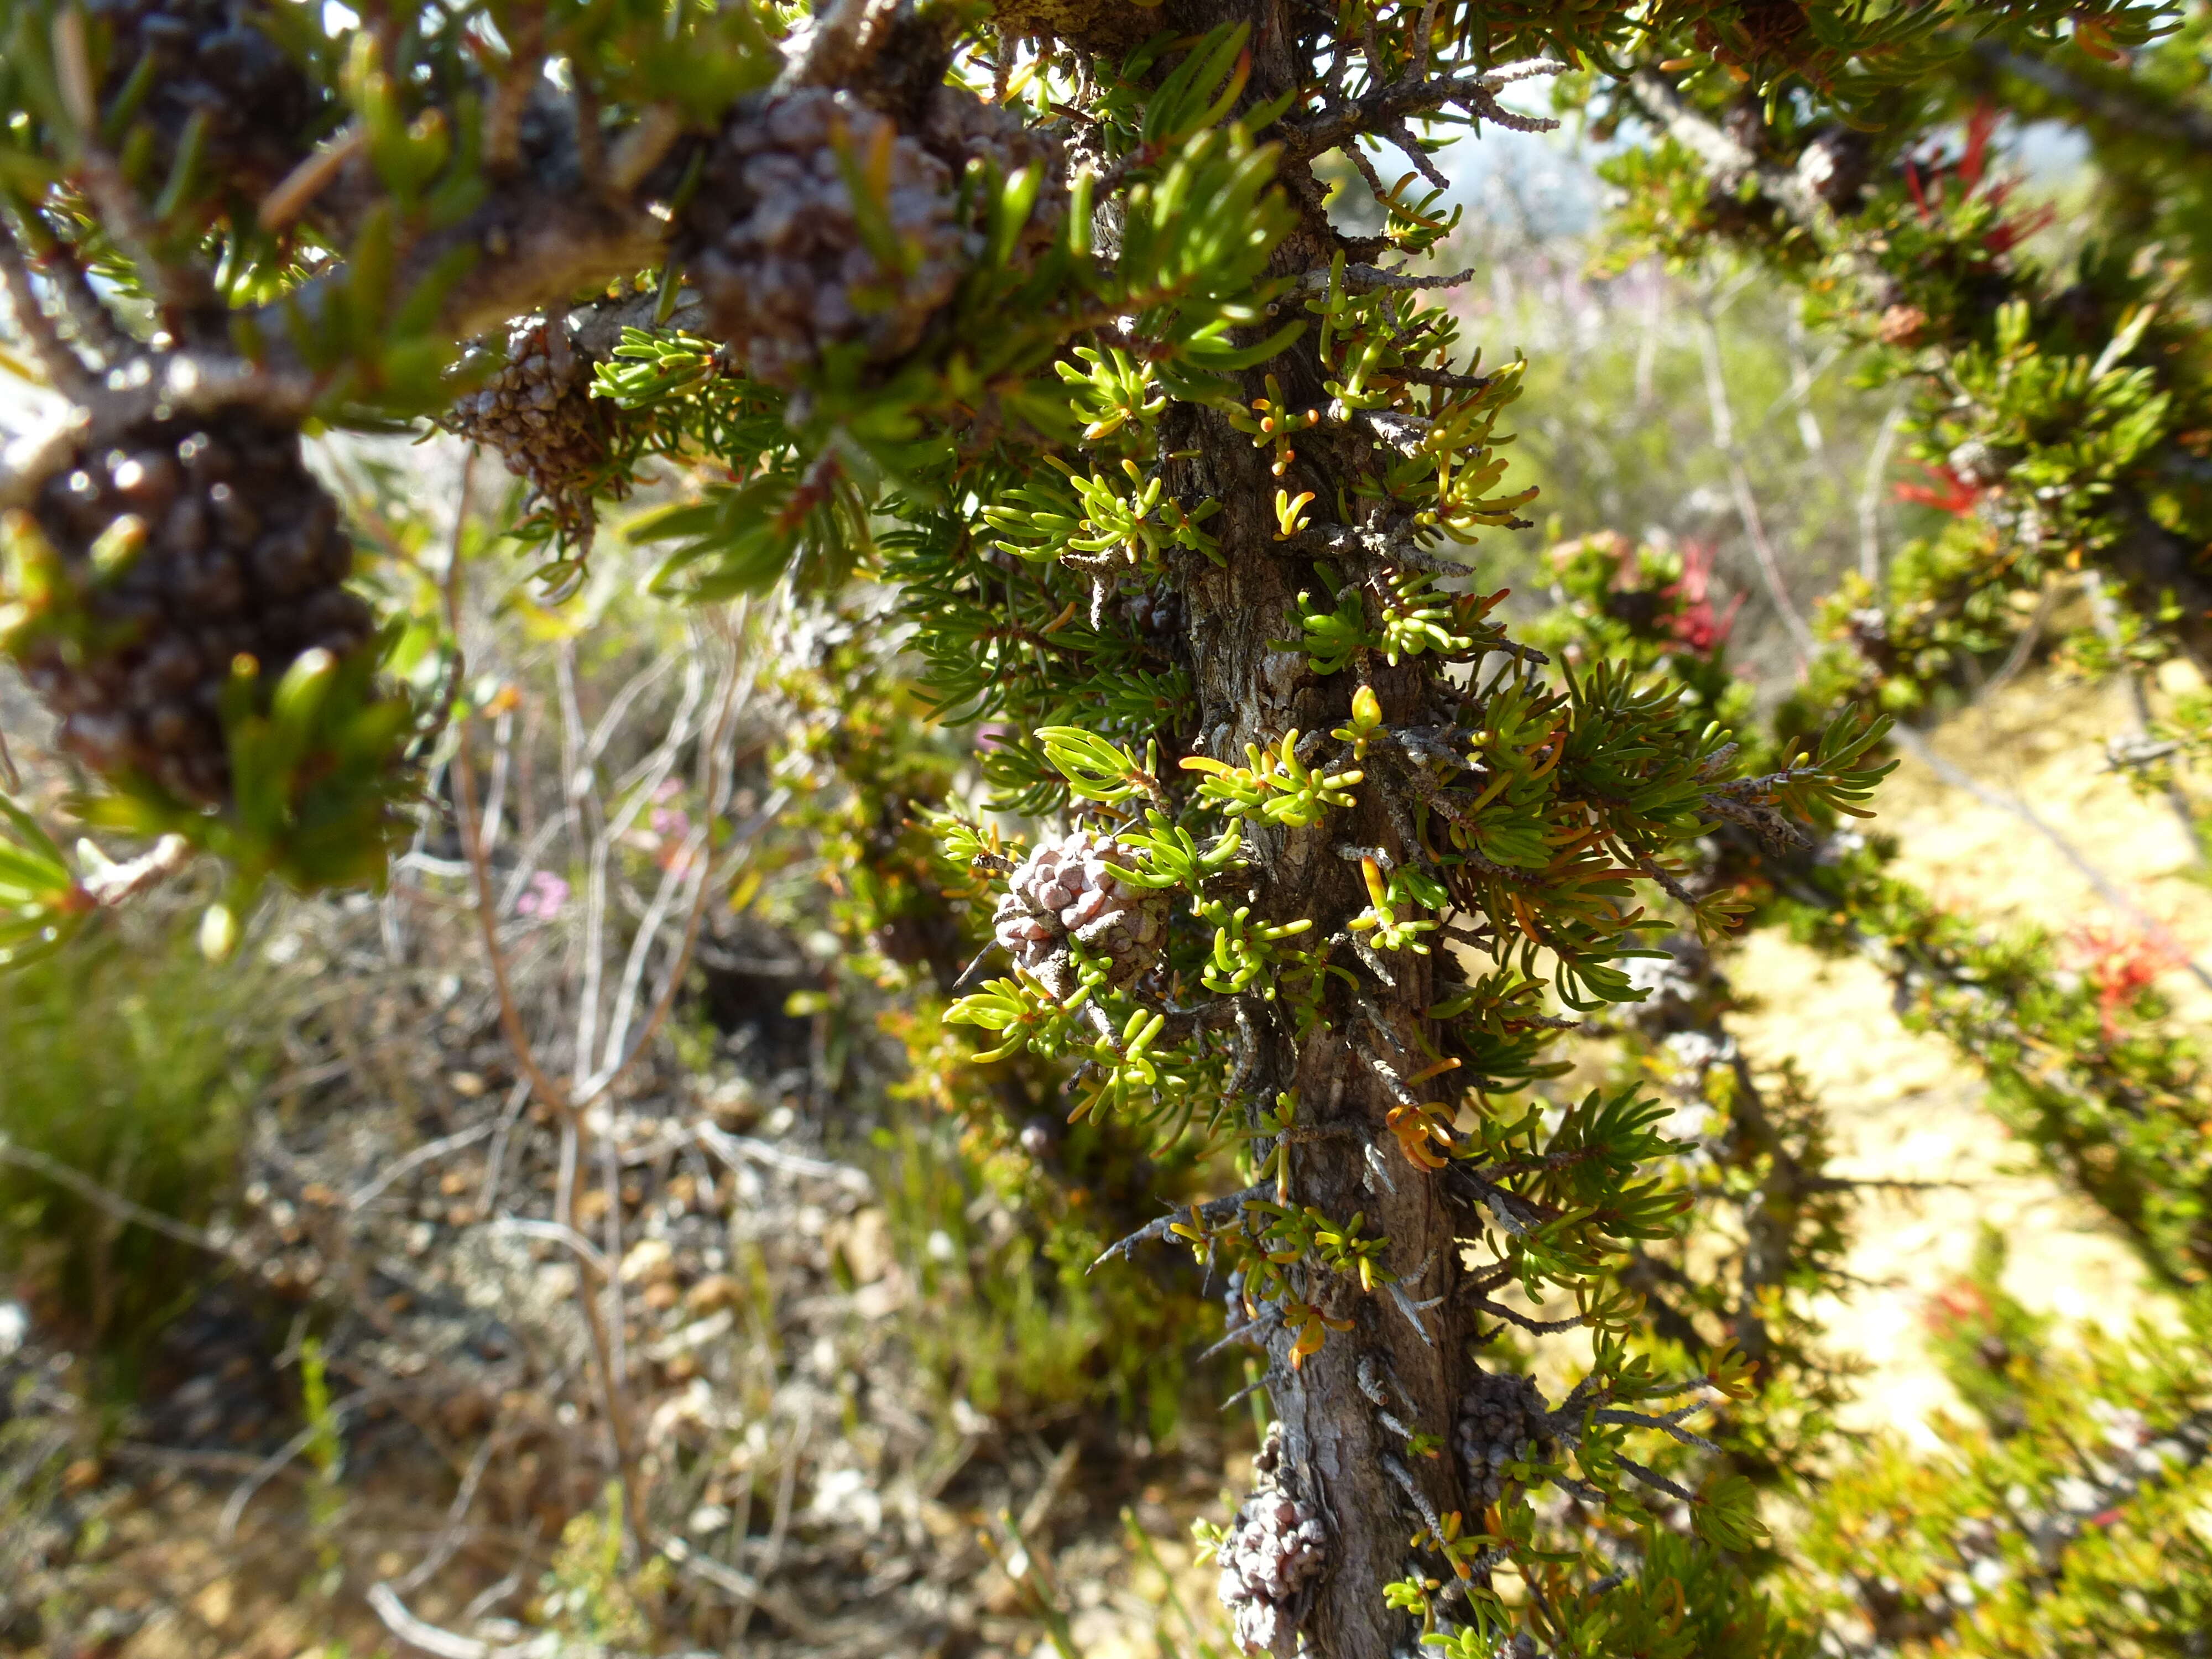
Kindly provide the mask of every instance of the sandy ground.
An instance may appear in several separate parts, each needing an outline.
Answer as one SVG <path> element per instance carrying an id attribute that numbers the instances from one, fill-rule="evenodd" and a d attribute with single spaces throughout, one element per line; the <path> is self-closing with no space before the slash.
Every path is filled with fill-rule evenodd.
<path id="1" fill-rule="evenodd" d="M 1955 1401 L 1924 1354 L 1923 1322 L 1929 1299 L 1966 1269 L 1981 1220 L 2001 1227 L 2011 1245 L 2007 1287 L 2031 1307 L 2120 1328 L 2152 1310 L 2135 1261 L 2084 1203 L 2060 1189 L 1982 1107 L 1980 1084 L 1939 1039 L 1905 1032 L 1890 1012 L 1887 985 L 1864 963 L 1832 963 L 1771 934 L 1753 939 L 1732 971 L 1739 988 L 1763 1000 L 1735 1028 L 1752 1053 L 1769 1060 L 1794 1054 L 1833 1117 L 1840 1174 L 1956 1183 L 1928 1194 L 1873 1195 L 1866 1203 L 1850 1267 L 1867 1287 L 1823 1310 L 1834 1341 L 1872 1364 L 1848 1421 L 1864 1427 L 1887 1422 L 1929 1443 L 1929 1413 Z M 2191 848 L 2164 798 L 2142 799 L 2104 769 L 2104 738 L 2133 725 L 2125 695 L 2029 680 L 2007 689 L 1942 730 L 1936 751 L 1981 782 L 2021 799 L 2199 960 L 2212 957 L 2212 891 L 2192 877 Z M 2062 851 L 2022 819 L 1948 785 L 1910 757 L 1878 795 L 1880 828 L 1901 838 L 1900 874 L 1997 925 L 2033 922 L 2063 934 L 2087 926 L 2127 926 Z M 2194 1027 L 2203 1030 L 2212 1000 L 2184 970 L 2160 981 Z"/>

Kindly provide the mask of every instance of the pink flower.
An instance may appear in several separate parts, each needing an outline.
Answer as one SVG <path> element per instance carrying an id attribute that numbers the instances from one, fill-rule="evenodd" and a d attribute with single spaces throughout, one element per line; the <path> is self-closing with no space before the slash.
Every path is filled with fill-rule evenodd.
<path id="1" fill-rule="evenodd" d="M 571 894 L 569 883 L 547 871 L 539 871 L 533 873 L 523 894 L 518 897 L 514 908 L 519 915 L 550 921 L 561 913 Z"/>

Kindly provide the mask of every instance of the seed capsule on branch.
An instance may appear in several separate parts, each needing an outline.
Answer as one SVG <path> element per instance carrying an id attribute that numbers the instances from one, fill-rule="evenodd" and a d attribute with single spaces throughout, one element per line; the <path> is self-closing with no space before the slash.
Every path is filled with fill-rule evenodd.
<path id="1" fill-rule="evenodd" d="M 1166 937 L 1166 895 L 1130 884 L 1115 872 L 1116 861 L 1126 867 L 1135 860 L 1112 839 L 1085 828 L 1040 845 L 1008 876 L 1009 888 L 993 915 L 994 935 L 1018 964 L 1036 973 L 1050 986 L 1064 976 L 1066 943 L 1072 939 L 1109 963 L 1109 984 L 1118 986 L 1134 979 L 1156 960 Z"/>
<path id="2" fill-rule="evenodd" d="M 139 115 L 154 135 L 153 172 L 166 178 L 194 122 L 200 125 L 198 175 L 258 198 L 283 179 L 312 149 L 326 95 L 267 29 L 268 9 L 252 0 L 87 0 L 88 20 L 112 31 L 99 104 L 106 110 L 144 69 L 147 76 Z"/>
<path id="3" fill-rule="evenodd" d="M 565 321 L 532 319 L 514 329 L 507 345 L 507 364 L 474 392 L 458 400 L 442 423 L 459 435 L 495 448 L 511 473 L 529 480 L 537 499 L 564 538 L 588 543 L 595 518 L 592 498 L 596 490 L 627 483 L 604 477 L 610 457 L 611 418 L 607 404 L 592 396 L 592 374 L 590 361 L 574 349 Z"/>
<path id="4" fill-rule="evenodd" d="M 1503 1472 L 1508 1464 L 1523 1460 L 1534 1441 L 1540 1450 L 1547 1437 L 1547 1418 L 1542 1398 L 1531 1377 L 1510 1374 L 1479 1372 L 1462 1398 L 1455 1436 L 1468 1498 L 1478 1506 L 1486 1507 L 1502 1501 L 1510 1485 Z"/>
<path id="5" fill-rule="evenodd" d="M 750 379 L 788 388 L 832 349 L 857 347 L 866 364 L 890 363 L 915 348 L 985 246 L 983 200 L 960 186 L 972 162 L 1002 181 L 1024 170 L 1040 175 L 1035 204 L 1009 254 L 1022 267 L 1053 241 L 1066 214 L 1066 159 L 1054 135 L 958 88 L 940 87 L 931 94 L 918 131 L 908 132 L 850 94 L 810 88 L 780 95 L 737 115 L 717 139 L 678 226 L 677 247 L 719 333 Z"/>
<path id="6" fill-rule="evenodd" d="M 230 764 L 220 711 L 236 659 L 251 657 L 268 684 L 313 648 L 342 657 L 365 644 L 374 629 L 368 606 L 343 588 L 354 554 L 334 501 L 302 464 L 297 428 L 243 406 L 146 419 L 110 432 L 94 426 L 39 487 L 29 513 L 53 557 L 40 594 L 17 600 L 18 619 L 4 637 L 28 683 L 62 720 L 60 743 L 101 775 L 143 776 L 191 804 L 221 805 L 230 795 Z"/>
<path id="7" fill-rule="evenodd" d="M 1287 1492 L 1279 1483 L 1280 1425 L 1272 1425 L 1255 1465 L 1257 1485 L 1238 1510 L 1219 1549 L 1218 1598 L 1231 1617 L 1238 1640 L 1248 1650 L 1287 1655 L 1295 1650 L 1297 1629 L 1306 1613 L 1307 1590 L 1319 1578 L 1327 1563 L 1327 1530 L 1313 1506 Z"/>
<path id="8" fill-rule="evenodd" d="M 940 86 L 933 92 L 921 137 L 924 146 L 949 168 L 956 179 L 975 162 L 1004 180 L 1022 171 L 1042 174 L 1035 206 L 1012 250 L 1013 263 L 1024 267 L 1053 241 L 1066 220 L 1069 199 L 1066 186 L 1067 161 L 1056 125 L 1033 126 L 1005 106 L 951 86 Z M 980 222 L 969 226 L 970 258 L 981 252 Z"/>
<path id="9" fill-rule="evenodd" d="M 678 244 L 714 325 L 751 379 L 790 386 L 831 347 L 858 344 L 868 363 L 890 362 L 914 348 L 959 280 L 964 254 L 951 171 L 919 143 L 848 94 L 807 88 L 777 97 L 731 121 L 714 146 L 679 227 Z M 855 184 L 877 199 L 856 205 Z"/>

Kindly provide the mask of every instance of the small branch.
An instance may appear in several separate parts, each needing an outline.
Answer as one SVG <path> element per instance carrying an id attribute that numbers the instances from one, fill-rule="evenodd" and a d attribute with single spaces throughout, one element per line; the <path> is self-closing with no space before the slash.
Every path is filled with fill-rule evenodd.
<path id="1" fill-rule="evenodd" d="M 1222 1402 L 1219 1409 L 1224 1413 L 1268 1386 L 1266 1376 L 1262 1374 L 1233 1394 Z"/>
<path id="2" fill-rule="evenodd" d="M 2117 650 L 2124 641 L 2118 605 L 2100 574 L 2093 569 L 2083 572 L 2083 584 L 2100 637 Z M 2149 753 L 2153 747 L 2148 732 L 2153 720 L 2144 671 L 2130 665 L 2121 670 L 2130 695 L 2134 718 L 2136 753 Z M 2194 811 L 2177 777 L 2169 775 L 2164 793 L 2191 851 L 2193 863 L 2203 864 L 2204 851 Z M 2044 607 L 2038 608 L 2039 618 L 2050 603 L 2051 594 L 2046 591 Z M 2172 744 L 2164 752 L 2172 753 Z"/>
<path id="3" fill-rule="evenodd" d="M 445 1525 L 421 1560 L 398 1581 L 398 1589 L 408 1595 L 416 1590 L 450 1559 L 459 1546 L 465 1520 L 478 1487 L 492 1458 L 505 1445 L 507 1437 L 505 1430 L 496 1427 L 480 1442 L 462 1476 L 455 1495 L 448 1507 Z"/>
<path id="4" fill-rule="evenodd" d="M 534 1644 L 523 1648 L 494 1649 L 490 1644 L 432 1626 L 413 1615 L 390 1583 L 379 1581 L 365 1595 L 368 1605 L 394 1637 L 435 1659 L 506 1659 L 538 1651 Z"/>
<path id="5" fill-rule="evenodd" d="M 368 1401 L 370 1390 L 363 1389 L 331 1404 L 326 1417 L 309 1421 L 275 1452 L 259 1462 L 234 1490 L 219 1516 L 216 1529 L 218 1538 L 228 1543 L 233 1537 L 253 1495 L 276 1476 L 330 1426 Z"/>
<path id="6" fill-rule="evenodd" d="M 465 723 L 456 731 L 456 745 L 452 764 L 457 826 L 476 891 L 478 928 L 493 979 L 502 1034 L 520 1069 L 538 1097 L 564 1113 L 570 1109 L 568 1093 L 540 1063 L 514 995 L 507 957 L 497 934 L 497 905 L 478 816 L 477 782 Z M 454 530 L 444 586 L 447 625 L 453 641 L 454 683 L 461 682 L 465 658 L 461 642 L 461 538 L 471 501 L 477 452 L 473 445 L 464 459 Z"/>
<path id="7" fill-rule="evenodd" d="M 164 835 L 144 855 L 123 862 L 110 861 L 88 839 L 78 842 L 78 855 L 89 869 L 77 885 L 94 902 L 105 908 L 117 907 L 183 867 L 191 856 L 190 846 L 180 835 Z"/>
<path id="8" fill-rule="evenodd" d="M 605 1278 L 611 1272 L 605 1253 L 573 1227 L 554 1220 L 522 1217 L 499 1217 L 487 1224 L 491 1232 L 536 1238 L 560 1245 L 571 1252 L 594 1274 Z M 572 1185 L 574 1176 L 569 1174 L 562 1184 Z"/>
<path id="9" fill-rule="evenodd" d="M 52 1181 L 120 1221 L 142 1226 L 174 1240 L 234 1261 L 242 1261 L 237 1246 L 211 1232 L 154 1211 L 109 1189 L 68 1164 L 45 1153 L 0 1137 L 0 1162 L 27 1169 Z"/>
<path id="10" fill-rule="evenodd" d="M 1996 40 L 1982 40 L 1974 45 L 1972 53 L 1996 71 L 2025 80 L 2070 103 L 2094 120 L 2156 143 L 2184 147 L 2212 159 L 2212 118 L 2183 106 L 2169 103 L 2133 77 L 2124 94 L 2097 86 L 2055 63 L 2014 51 Z"/>
<path id="11" fill-rule="evenodd" d="M 1641 1482 L 1665 1492 L 1687 1505 L 1694 1507 L 1698 1501 L 1694 1495 L 1678 1484 L 1653 1470 L 1625 1456 L 1616 1456 L 1616 1462 L 1622 1469 Z"/>
<path id="12" fill-rule="evenodd" d="M 1168 1236 L 1170 1229 L 1179 1223 L 1193 1220 L 1203 1225 L 1215 1224 L 1238 1212 L 1244 1206 L 1273 1192 L 1273 1184 L 1261 1182 L 1237 1193 L 1171 1212 L 1108 1247 L 1091 1265 L 1091 1270 L 1115 1257 L 1132 1255 L 1138 1245 Z"/>
<path id="13" fill-rule="evenodd" d="M 1719 1455 L 1722 1448 L 1706 1437 L 1683 1428 L 1674 1419 L 1676 1416 L 1705 1408 L 1699 1406 L 1685 1408 L 1680 1413 L 1656 1416 L 1617 1409 L 1601 1410 L 1593 1413 L 1593 1420 L 1618 1425 L 1646 1427 L 1661 1430 L 1682 1443 Z"/>
<path id="14" fill-rule="evenodd" d="M 495 1121 L 487 1121 L 472 1127 L 435 1139 L 416 1149 L 375 1178 L 348 1196 L 344 1203 L 349 1211 L 360 1210 L 398 1181 L 424 1164 L 493 1136 L 499 1126 Z"/>
<path id="15" fill-rule="evenodd" d="M 1346 291 L 1358 294 L 1384 289 L 1401 290 L 1435 290 L 1456 287 L 1472 279 L 1478 272 L 1472 268 L 1450 276 L 1409 276 L 1401 270 L 1388 270 L 1372 265 L 1347 264 L 1341 270 L 1341 284 Z M 1329 268 L 1310 270 L 1300 278 L 1294 291 L 1302 294 L 1325 294 L 1330 289 L 1335 274 Z M 1413 372 L 1393 370 L 1389 373 L 1404 378 L 1413 378 Z"/>
<path id="16" fill-rule="evenodd" d="M 677 1565 L 680 1571 L 718 1589 L 748 1609 L 756 1606 L 797 1636 L 805 1639 L 817 1636 L 820 1628 L 790 1596 L 769 1588 L 755 1578 L 714 1558 L 696 1552 L 684 1538 L 672 1534 L 661 1546 L 661 1553 Z"/>
<path id="17" fill-rule="evenodd" d="M 92 287 L 79 251 L 71 242 L 52 230 L 36 210 L 24 210 L 17 223 L 34 271 L 53 285 L 77 334 L 79 345 L 107 367 L 121 364 L 139 353 L 141 347 L 121 326 Z"/>
<path id="18" fill-rule="evenodd" d="M 1436 1344 L 1420 1316 L 1421 1313 L 1434 1306 L 1442 1300 L 1441 1297 L 1417 1302 L 1407 1295 L 1401 1285 L 1391 1280 L 1386 1287 L 1398 1310 L 1413 1328 L 1425 1346 L 1434 1348 Z"/>
<path id="19" fill-rule="evenodd" d="M 580 1161 L 572 1152 L 586 1132 L 583 1112 L 571 1094 L 541 1066 L 515 1000 L 507 957 L 500 941 L 494 887 L 478 815 L 477 783 L 465 721 L 457 730 L 453 770 L 456 819 L 476 895 L 478 927 L 494 981 L 502 1035 L 532 1090 L 560 1115 L 564 1130 L 564 1155 L 556 1205 L 562 1218 L 573 1218 Z M 592 1279 L 605 1284 L 614 1268 L 564 1223 L 526 1223 L 518 1219 L 508 1223 L 516 1231 L 551 1227 L 592 1270 L 579 1275 L 577 1291 L 605 1403 L 608 1431 L 625 1500 L 625 1521 L 641 1542 L 647 1537 L 642 1486 L 617 1352 Z M 468 518 L 477 450 L 472 445 L 464 460 L 444 586 L 445 609 L 458 665 L 461 656 L 462 539 Z"/>
<path id="20" fill-rule="evenodd" d="M 1709 304 L 1701 301 L 1699 337 L 1705 384 L 1711 416 L 1714 445 L 1724 459 L 1736 511 L 1753 550 L 1767 594 L 1793 640 L 1801 677 L 1818 648 L 1811 629 L 1789 592 L 1753 492 L 1736 434 L 1721 356 L 1717 331 Z"/>
<path id="21" fill-rule="evenodd" d="M 803 1156 L 761 1140 L 730 1133 L 710 1123 L 695 1125 L 693 1133 L 699 1145 L 734 1170 L 744 1160 L 799 1176 L 831 1181 L 862 1197 L 873 1193 L 873 1182 L 865 1172 L 849 1165 Z"/>
<path id="22" fill-rule="evenodd" d="M 788 44 L 786 68 L 775 84 L 778 92 L 809 86 L 836 86 L 850 83 L 883 49 L 899 9 L 898 0 L 830 0 L 799 25 Z"/>
<path id="23" fill-rule="evenodd" d="M 544 8 L 540 3 L 523 9 L 512 20 L 511 48 L 507 67 L 499 75 L 484 120 L 483 149 L 487 170 L 495 174 L 514 171 L 521 160 L 520 129 L 529 105 L 542 82 Z"/>
<path id="24" fill-rule="evenodd" d="M 1536 1320 L 1478 1293 L 1462 1296 L 1463 1301 L 1484 1312 L 1502 1319 L 1531 1334 L 1553 1334 L 1583 1328 L 1587 1321 L 1580 1316 L 1565 1319 L 1548 1321 Z"/>
<path id="25" fill-rule="evenodd" d="M 1394 1455 L 1386 1452 L 1381 1460 L 1382 1469 L 1407 1495 L 1435 1537 L 1441 1540 L 1445 1535 L 1445 1528 L 1438 1514 L 1402 1462 Z"/>
<path id="26" fill-rule="evenodd" d="M 1888 406 L 1869 456 L 1857 504 L 1860 574 L 1877 594 L 1881 592 L 1883 563 L 1880 523 L 1881 486 L 1886 481 L 1889 460 L 1904 420 L 1907 398 L 1902 387 Z"/>
<path id="27" fill-rule="evenodd" d="M 97 395 L 97 383 L 90 369 L 65 342 L 40 303 L 14 228 L 0 215 L 0 269 L 17 325 L 54 387 L 76 403 L 85 404 Z"/>
<path id="28" fill-rule="evenodd" d="M 1514 131 L 1535 132 L 1554 131 L 1559 123 L 1549 118 L 1525 117 L 1498 104 L 1496 94 L 1510 83 L 1534 76 L 1565 73 L 1566 64 L 1543 60 L 1522 60 L 1474 76 L 1409 77 L 1382 86 L 1349 103 L 1340 104 L 1304 120 L 1279 123 L 1287 157 L 1304 161 L 1340 146 L 1362 134 L 1382 131 L 1387 125 L 1456 106 Z"/>
<path id="29" fill-rule="evenodd" d="M 667 155 L 683 133 L 681 113 L 668 104 L 655 104 L 646 108 L 609 150 L 605 168 L 606 186 L 618 195 L 626 195 L 638 188 Z"/>
<path id="30" fill-rule="evenodd" d="M 1747 177 L 1755 179 L 1762 193 L 1824 246 L 1833 240 L 1834 216 L 1808 183 L 1766 163 L 1689 106 L 1672 84 L 1653 70 L 1638 70 L 1628 83 L 1632 98 L 1657 127 L 1686 148 L 1704 163 L 1718 188 L 1731 189 Z"/>
<path id="31" fill-rule="evenodd" d="M 572 94 L 574 139 L 579 171 L 586 187 L 596 195 L 606 195 L 611 188 L 606 167 L 605 139 L 601 127 L 602 109 L 597 89 L 586 80 L 579 76 Z"/>
<path id="32" fill-rule="evenodd" d="M 258 208 L 257 217 L 262 228 L 273 234 L 286 228 L 302 213 L 365 145 L 366 131 L 357 122 L 312 151 L 267 193 Z"/>
<path id="33" fill-rule="evenodd" d="M 155 252 L 156 236 L 137 194 L 115 157 L 100 142 L 82 11 L 72 7 L 55 15 L 52 37 L 57 70 L 78 131 L 77 167 L 82 188 L 108 236 L 130 258 L 153 294 L 173 334 L 185 337 L 189 319 L 219 307 L 207 271 L 198 265 L 182 265 L 162 258 Z M 81 95 L 85 107 L 76 108 Z"/>
<path id="34" fill-rule="evenodd" d="M 1449 390 L 1480 391 L 1486 389 L 1492 382 L 1493 376 L 1465 374 L 1442 369 L 1401 367 L 1387 371 L 1389 377 L 1411 384 Z"/>

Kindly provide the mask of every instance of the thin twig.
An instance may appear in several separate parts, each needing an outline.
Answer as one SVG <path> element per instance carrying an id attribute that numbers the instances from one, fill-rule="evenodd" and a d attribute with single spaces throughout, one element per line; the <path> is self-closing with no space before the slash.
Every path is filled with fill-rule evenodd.
<path id="1" fill-rule="evenodd" d="M 346 1198 L 347 1209 L 357 1212 L 402 1178 L 422 1164 L 495 1134 L 497 1126 L 487 1121 L 421 1146 Z"/>
<path id="2" fill-rule="evenodd" d="M 366 143 L 366 129 L 357 122 L 311 152 L 269 191 L 259 204 L 257 216 L 262 229 L 274 234 L 289 225 L 361 151 Z"/>
<path id="3" fill-rule="evenodd" d="M 80 183 L 108 236 L 137 268 L 140 278 L 154 294 L 173 334 L 185 337 L 188 319 L 218 309 L 208 271 L 197 264 L 181 264 L 163 258 L 157 251 L 155 228 L 149 222 L 143 203 L 116 157 L 100 143 L 96 106 L 70 112 L 79 128 L 77 161 Z M 83 11 L 73 6 L 58 11 L 52 24 L 52 38 L 57 71 L 65 90 L 78 84 L 92 87 Z"/>
<path id="4" fill-rule="evenodd" d="M 560 1245 L 572 1252 L 593 1273 L 605 1277 L 611 1270 L 605 1252 L 572 1226 L 556 1220 L 522 1217 L 497 1217 L 487 1224 L 494 1235 L 511 1235 L 538 1238 Z"/>
<path id="5" fill-rule="evenodd" d="M 513 171 L 521 161 L 521 125 L 531 100 L 542 82 L 544 7 L 541 3 L 520 8 L 510 18 L 512 47 L 507 65 L 497 77 L 484 121 L 483 142 L 487 168 L 495 174 Z"/>
<path id="6" fill-rule="evenodd" d="M 79 404 L 89 401 L 97 392 L 93 374 L 65 342 L 40 303 L 14 228 L 0 215 L 0 278 L 3 278 L 16 323 L 40 364 L 58 391 Z"/>
<path id="7" fill-rule="evenodd" d="M 1709 303 L 1701 303 L 1699 338 L 1715 445 L 1725 461 L 1734 501 L 1771 601 L 1792 639 L 1801 674 L 1807 670 L 1817 647 L 1810 629 L 1789 592 L 1746 469 L 1728 396 L 1717 332 Z"/>
<path id="8" fill-rule="evenodd" d="M 1902 388 L 1887 410 L 1869 457 L 1857 504 L 1860 574 L 1872 590 L 1880 592 L 1883 564 L 1880 521 L 1882 484 L 1886 482 L 1888 463 L 1904 419 L 1906 397 Z"/>
<path id="9" fill-rule="evenodd" d="M 107 1188 L 76 1169 L 45 1153 L 0 1137 L 0 1161 L 31 1170 L 62 1186 L 119 1221 L 145 1228 L 199 1249 L 234 1261 L 241 1259 L 237 1245 L 211 1232 L 154 1211 Z"/>
<path id="10" fill-rule="evenodd" d="M 2119 654 L 2124 637 L 2118 605 L 2111 591 L 2096 570 L 2084 570 L 2082 581 L 2100 637 Z M 2130 664 L 2120 671 L 2129 693 L 2135 721 L 2135 737 L 2139 749 L 2149 746 L 2153 713 L 2149 702 L 2145 671 Z M 2205 855 L 2195 811 L 2177 777 L 2169 775 L 2164 793 L 2190 848 L 2192 863 L 2203 864 Z"/>
<path id="11" fill-rule="evenodd" d="M 276 1451 L 259 1462 L 233 1492 L 217 1521 L 217 1536 L 225 1542 L 232 1539 L 252 1497 L 316 1439 L 369 1399 L 371 1390 L 362 1389 L 331 1404 L 326 1413 L 307 1423 Z"/>
<path id="12" fill-rule="evenodd" d="M 556 1195 L 565 1216 L 573 1216 L 576 1170 L 572 1145 L 583 1134 L 582 1113 L 566 1090 L 544 1070 L 514 1000 L 507 957 L 498 938 L 491 875 L 481 835 L 475 775 L 465 720 L 457 729 L 453 765 L 454 798 L 459 830 L 475 887 L 478 926 L 496 991 L 501 1029 L 517 1065 L 535 1091 L 562 1118 L 566 1141 L 562 1190 Z M 641 1542 L 646 1537 L 641 1480 L 624 1390 L 592 1272 L 610 1278 L 613 1264 L 594 1261 L 587 1244 L 580 1253 L 590 1271 L 579 1274 L 576 1300 L 584 1315 L 605 1407 L 609 1435 L 625 1500 L 625 1520 Z M 467 520 L 476 453 L 472 447 L 464 461 L 458 507 L 444 584 L 447 616 L 457 659 L 461 656 L 462 532 Z M 554 1224 L 578 1243 L 583 1243 L 566 1224 Z"/>

